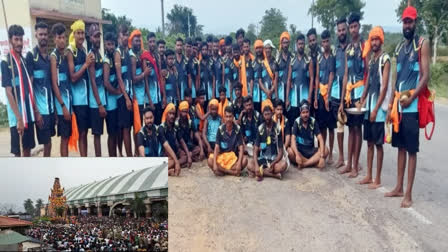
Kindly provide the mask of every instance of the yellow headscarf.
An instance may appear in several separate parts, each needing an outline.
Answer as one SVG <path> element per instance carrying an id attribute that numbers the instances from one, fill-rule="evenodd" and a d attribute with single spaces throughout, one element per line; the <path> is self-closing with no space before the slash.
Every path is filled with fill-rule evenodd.
<path id="1" fill-rule="evenodd" d="M 381 26 L 377 26 L 373 28 L 372 29 L 369 34 L 369 38 L 368 39 L 364 45 L 365 45 L 364 49 L 362 53 L 362 57 L 365 58 L 369 53 L 371 49 L 371 42 L 373 38 L 378 38 L 380 39 L 382 44 L 384 44 L 384 32 L 382 27 Z"/>
<path id="2" fill-rule="evenodd" d="M 72 24 L 70 28 L 71 28 L 71 33 L 69 37 L 69 46 L 70 44 L 72 48 L 75 52 L 77 49 L 76 44 L 74 36 L 74 32 L 78 30 L 85 30 L 85 23 L 82 21 L 84 20 L 77 20 Z"/>
<path id="3" fill-rule="evenodd" d="M 163 124 L 166 121 L 167 115 L 169 111 L 174 110 L 175 110 L 175 105 L 173 103 L 169 103 L 166 107 L 163 113 L 161 121 Z"/>
<path id="4" fill-rule="evenodd" d="M 187 101 L 182 101 L 179 105 L 179 110 L 187 110 L 189 109 L 189 105 Z"/>
<path id="5" fill-rule="evenodd" d="M 217 99 L 213 99 L 209 102 L 209 106 L 215 105 L 213 106 L 218 106 L 219 102 Z"/>

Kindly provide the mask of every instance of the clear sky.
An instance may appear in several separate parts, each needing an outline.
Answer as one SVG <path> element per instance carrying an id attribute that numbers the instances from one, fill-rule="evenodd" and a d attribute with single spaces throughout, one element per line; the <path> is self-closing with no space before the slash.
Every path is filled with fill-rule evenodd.
<path id="1" fill-rule="evenodd" d="M 190 7 L 198 19 L 199 24 L 204 25 L 204 33 L 227 34 L 235 31 L 241 27 L 246 28 L 251 23 L 258 24 L 264 14 L 265 10 L 272 8 L 278 8 L 287 18 L 288 27 L 291 23 L 296 25 L 298 30 L 305 31 L 311 26 L 311 18 L 308 14 L 308 10 L 313 0 L 243 0 L 165 0 L 165 14 L 170 11 L 174 4 L 178 4 Z M 118 15 L 125 15 L 133 20 L 136 27 L 144 27 L 154 31 L 161 23 L 161 0 L 133 0 L 129 2 L 121 0 L 102 0 L 102 7 L 110 9 L 114 13 Z M 395 10 L 400 1 L 398 0 L 365 0 L 366 4 L 364 9 L 365 15 L 362 23 L 378 25 L 395 28 L 400 26 L 395 15 Z"/>
<path id="2" fill-rule="evenodd" d="M 71 158 L 67 159 L 61 158 L 34 158 L 26 159 L 0 158 L 1 175 L 0 178 L 0 206 L 3 204 L 12 204 L 16 206 L 18 210 L 23 210 L 23 201 L 30 197 L 35 202 L 38 198 L 42 198 L 46 204 L 48 199 L 55 177 L 59 177 L 62 186 L 66 189 L 88 183 L 127 173 L 133 170 L 138 170 L 158 165 L 162 163 L 167 158 Z"/>

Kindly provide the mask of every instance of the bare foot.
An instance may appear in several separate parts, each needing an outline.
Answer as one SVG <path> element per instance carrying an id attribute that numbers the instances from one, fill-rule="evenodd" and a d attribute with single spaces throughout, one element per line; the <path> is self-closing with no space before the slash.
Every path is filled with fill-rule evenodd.
<path id="1" fill-rule="evenodd" d="M 371 184 L 373 182 L 371 178 L 371 177 L 366 176 L 365 178 L 358 182 L 358 183 L 362 185 L 367 184 Z"/>
<path id="2" fill-rule="evenodd" d="M 218 170 L 217 170 L 213 172 L 215 173 L 214 174 L 217 176 L 224 176 L 224 173 Z"/>
<path id="3" fill-rule="evenodd" d="M 274 177 L 280 180 L 282 180 L 282 176 L 281 173 L 276 173 L 278 174 L 274 174 Z"/>
<path id="4" fill-rule="evenodd" d="M 343 174 L 351 172 L 352 169 L 348 165 L 346 166 L 342 169 L 341 168 L 338 172 L 339 174 Z"/>
<path id="5" fill-rule="evenodd" d="M 356 178 L 358 175 L 358 171 L 357 171 L 353 169 L 350 173 L 348 177 L 349 178 Z"/>
<path id="6" fill-rule="evenodd" d="M 413 202 L 412 201 L 410 198 L 406 197 L 405 197 L 401 203 L 401 207 L 403 208 L 407 208 L 411 207 Z"/>
<path id="7" fill-rule="evenodd" d="M 394 190 L 387 193 L 385 193 L 384 197 L 403 197 L 403 191 L 395 190 L 394 188 Z"/>
<path id="8" fill-rule="evenodd" d="M 339 168 L 345 165 L 344 161 L 342 160 L 338 160 L 338 161 L 335 166 L 337 168 Z"/>
<path id="9" fill-rule="evenodd" d="M 256 175 L 252 172 L 248 170 L 248 175 L 250 178 L 254 178 L 255 176 Z"/>
<path id="10" fill-rule="evenodd" d="M 381 187 L 381 183 L 374 182 L 368 185 L 368 189 L 372 189 L 373 190 L 378 188 Z"/>
<path id="11" fill-rule="evenodd" d="M 328 165 L 332 165 L 334 162 L 332 155 L 329 155 L 327 162 Z"/>
<path id="12" fill-rule="evenodd" d="M 261 176 L 257 176 L 256 179 L 256 181 L 261 182 L 263 179 L 263 177 Z"/>

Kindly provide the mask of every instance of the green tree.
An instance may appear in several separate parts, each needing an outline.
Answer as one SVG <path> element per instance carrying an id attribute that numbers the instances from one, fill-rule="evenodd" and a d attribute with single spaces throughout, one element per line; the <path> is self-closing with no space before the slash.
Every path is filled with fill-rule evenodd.
<path id="1" fill-rule="evenodd" d="M 397 15 L 400 20 L 404 8 L 411 4 L 416 7 L 419 12 L 419 16 L 422 20 L 422 24 L 419 24 L 419 29 L 421 26 L 425 26 L 427 33 L 429 37 L 430 44 L 432 47 L 433 59 L 433 64 L 436 64 L 438 46 L 443 37 L 448 31 L 448 1 L 444 0 L 416 0 L 414 1 L 402 0 L 396 11 Z"/>
<path id="2" fill-rule="evenodd" d="M 370 24 L 362 24 L 361 29 L 361 38 L 364 38 L 362 39 L 367 40 L 371 29 L 372 29 L 372 25 Z"/>
<path id="3" fill-rule="evenodd" d="M 193 14 L 193 10 L 190 8 L 176 4 L 174 6 L 167 15 L 168 22 L 168 28 L 169 34 L 175 34 L 182 33 L 185 37 L 189 36 L 198 36 L 202 35 L 203 26 L 198 24 L 197 17 Z"/>
<path id="4" fill-rule="evenodd" d="M 6 104 L 5 104 L 1 102 L 0 103 L 0 127 L 7 126 L 8 124 L 7 108 Z"/>
<path id="5" fill-rule="evenodd" d="M 334 31 L 335 23 L 338 18 L 342 16 L 348 16 L 352 12 L 357 12 L 361 14 L 361 20 L 364 14 L 362 10 L 365 6 L 365 2 L 361 0 L 318 0 L 309 8 L 308 13 L 315 16 L 321 25 L 333 33 Z"/>
<path id="6" fill-rule="evenodd" d="M 261 27 L 259 36 L 264 40 L 271 39 L 275 46 L 278 46 L 279 42 L 279 38 L 282 32 L 287 31 L 287 25 L 286 23 L 287 19 L 280 10 L 275 8 L 272 8 L 265 11 L 265 13 L 260 22 Z"/>
<path id="7" fill-rule="evenodd" d="M 247 31 L 245 35 L 246 38 L 250 40 L 253 45 L 254 42 L 257 38 L 256 25 L 251 23 L 251 24 L 248 25 Z"/>
<path id="8" fill-rule="evenodd" d="M 34 209 L 33 201 L 30 199 L 28 199 L 24 201 L 23 205 L 26 213 L 32 216 L 34 216 L 35 212 L 35 207 Z"/>
<path id="9" fill-rule="evenodd" d="M 146 206 L 145 206 L 143 198 L 139 197 L 139 196 L 136 192 L 134 195 L 134 199 L 131 199 L 127 201 L 130 203 L 130 207 L 136 216 L 137 217 L 144 217 L 146 213 Z"/>
<path id="10" fill-rule="evenodd" d="M 39 200 L 38 198 L 35 204 L 35 216 L 41 217 L 40 216 L 40 210 L 43 206 L 43 200 L 39 198 Z"/>
<path id="11" fill-rule="evenodd" d="M 133 30 L 135 28 L 132 24 L 132 20 L 128 18 L 125 16 L 115 16 L 115 14 L 111 13 L 109 9 L 103 8 L 102 11 L 102 17 L 104 20 L 108 20 L 112 22 L 112 24 L 104 24 L 103 27 L 103 33 L 111 32 L 117 34 L 118 27 L 121 23 L 130 27 L 130 30 Z"/>

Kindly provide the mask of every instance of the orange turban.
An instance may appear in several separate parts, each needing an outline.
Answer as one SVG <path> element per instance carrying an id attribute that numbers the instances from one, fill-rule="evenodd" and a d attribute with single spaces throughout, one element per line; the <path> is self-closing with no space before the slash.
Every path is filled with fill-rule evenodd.
<path id="1" fill-rule="evenodd" d="M 179 110 L 187 110 L 189 109 L 189 105 L 187 101 L 182 101 L 179 105 Z"/>
<path id="2" fill-rule="evenodd" d="M 217 99 L 213 99 L 209 102 L 209 106 L 215 105 L 213 106 L 218 106 L 219 102 Z"/>
<path id="3" fill-rule="evenodd" d="M 221 46 L 225 45 L 225 40 L 223 37 L 219 42 L 220 47 Z"/>
<path id="4" fill-rule="evenodd" d="M 280 46 L 279 44 L 279 49 L 280 51 L 282 47 L 281 46 L 282 41 L 285 37 L 287 40 L 290 40 L 290 34 L 286 31 L 284 31 L 280 36 L 280 41 L 279 39 Z"/>
<path id="5" fill-rule="evenodd" d="M 142 34 L 141 31 L 137 29 L 133 31 L 130 35 L 128 39 L 128 47 L 131 48 L 132 48 L 132 41 L 135 36 L 140 36 L 141 38 Z M 141 50 L 144 50 L 143 39 L 141 39 Z"/>
<path id="6" fill-rule="evenodd" d="M 254 48 L 263 47 L 264 47 L 263 42 L 262 40 L 256 40 L 254 43 Z"/>
<path id="7" fill-rule="evenodd" d="M 378 38 L 380 39 L 382 44 L 384 43 L 384 32 L 382 27 L 381 26 L 377 26 L 373 28 L 372 29 L 369 34 L 368 40 L 366 41 L 365 46 L 362 55 L 363 59 L 364 58 L 368 55 L 371 49 L 371 42 L 373 38 Z"/>
<path id="8" fill-rule="evenodd" d="M 161 121 L 163 124 L 166 121 L 167 115 L 169 111 L 174 110 L 175 110 L 175 105 L 173 103 L 169 103 L 166 107 L 163 113 Z"/>
<path id="9" fill-rule="evenodd" d="M 261 111 L 263 114 L 264 109 L 266 106 L 270 107 L 273 112 L 274 110 L 273 105 L 270 99 L 267 99 L 263 101 L 261 105 Z"/>

